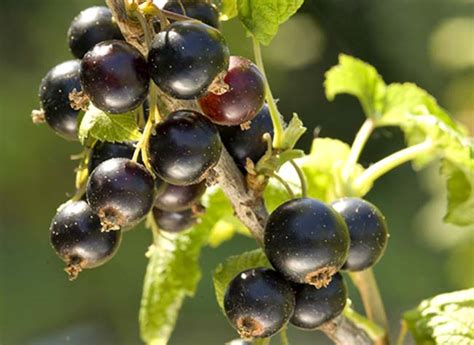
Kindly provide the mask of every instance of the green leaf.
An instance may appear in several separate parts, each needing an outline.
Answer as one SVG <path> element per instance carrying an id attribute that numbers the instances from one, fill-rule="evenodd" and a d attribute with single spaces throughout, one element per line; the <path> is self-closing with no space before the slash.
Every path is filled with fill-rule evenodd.
<path id="1" fill-rule="evenodd" d="M 166 234 L 161 235 L 151 247 L 149 252 L 150 258 L 145 278 L 140 313 L 140 321 L 141 337 L 147 344 L 160 345 L 167 343 L 173 330 L 182 304 L 186 296 L 193 296 L 201 275 L 198 261 L 202 247 L 207 243 L 210 232 L 215 223 L 221 218 L 221 212 L 227 213 L 232 212 L 221 205 L 221 192 L 216 188 L 210 188 L 203 198 L 203 203 L 207 209 L 199 224 L 186 232 L 174 235 Z"/>
<path id="2" fill-rule="evenodd" d="M 342 175 L 342 170 L 350 153 L 350 146 L 343 142 L 335 139 L 327 138 L 317 138 L 313 140 L 310 154 L 298 161 L 298 163 L 306 175 L 308 187 L 308 192 L 309 196 L 328 202 L 332 201 L 339 195 L 343 195 L 342 191 L 343 185 L 340 179 Z M 351 181 L 361 174 L 364 170 L 362 166 L 356 165 L 350 178 Z M 366 187 L 370 189 L 371 185 Z"/>
<path id="3" fill-rule="evenodd" d="M 214 287 L 217 301 L 222 310 L 223 308 L 223 302 L 226 289 L 231 280 L 239 273 L 247 269 L 259 267 L 271 267 L 265 255 L 261 249 L 257 249 L 252 251 L 246 252 L 239 255 L 231 256 L 228 258 L 215 269 L 213 277 Z"/>
<path id="4" fill-rule="evenodd" d="M 237 6 L 239 18 L 247 30 L 261 43 L 265 45 L 269 44 L 277 33 L 280 24 L 282 24 L 288 20 L 292 15 L 296 13 L 299 8 L 303 4 L 304 0 L 237 0 Z"/>
<path id="5" fill-rule="evenodd" d="M 350 94 L 358 98 L 366 116 L 370 118 L 377 118 L 381 116 L 381 113 L 386 86 L 383 80 L 374 67 L 358 59 L 347 55 L 341 54 L 339 57 L 339 64 L 331 68 L 325 75 L 325 80 L 324 84 L 327 99 L 331 101 L 339 94 L 344 93 Z"/>
<path id="6" fill-rule="evenodd" d="M 467 226 L 474 223 L 474 161 L 471 157 L 470 162 L 463 165 L 461 165 L 447 159 L 444 160 L 441 170 L 442 175 L 446 178 L 446 181 L 448 193 L 448 203 L 447 212 L 444 218 L 445 222 L 461 226 Z"/>
<path id="7" fill-rule="evenodd" d="M 425 300 L 416 308 L 404 314 L 404 319 L 417 344 L 463 345 L 474 345 L 474 289 L 469 289 L 460 291 L 439 295 L 431 299 Z"/>
<path id="8" fill-rule="evenodd" d="M 87 138 L 94 138 L 101 141 L 116 142 L 135 141 L 139 140 L 141 135 L 133 113 L 119 114 L 108 114 L 91 105 L 84 115 L 80 123 L 79 132 L 79 138 L 83 145 Z"/>
<path id="9" fill-rule="evenodd" d="M 238 15 L 237 6 L 237 0 L 221 0 L 220 3 L 220 15 L 219 19 L 222 21 L 227 21 L 237 16 Z"/>

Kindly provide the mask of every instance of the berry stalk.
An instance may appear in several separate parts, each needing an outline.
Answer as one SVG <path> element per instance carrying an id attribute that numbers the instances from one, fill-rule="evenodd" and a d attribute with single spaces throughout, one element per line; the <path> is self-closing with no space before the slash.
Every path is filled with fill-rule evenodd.
<path id="1" fill-rule="evenodd" d="M 269 84 L 265 71 L 263 59 L 259 42 L 257 41 L 255 37 L 252 37 L 253 47 L 256 63 L 262 73 L 264 77 L 266 95 L 266 99 L 269 107 L 270 113 L 272 119 L 274 130 L 273 145 L 275 149 L 282 148 L 283 140 L 283 128 L 281 120 L 281 116 L 278 109 Z"/>

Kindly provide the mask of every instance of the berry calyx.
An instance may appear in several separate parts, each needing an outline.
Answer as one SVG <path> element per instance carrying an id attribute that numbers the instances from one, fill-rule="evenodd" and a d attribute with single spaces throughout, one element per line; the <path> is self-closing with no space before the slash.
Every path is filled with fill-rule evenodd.
<path id="1" fill-rule="evenodd" d="M 256 65 L 246 58 L 231 55 L 228 70 L 224 78 L 224 83 L 228 85 L 228 89 L 226 92 L 217 94 L 211 91 L 200 98 L 199 103 L 204 114 L 213 122 L 220 125 L 232 126 L 239 125 L 252 120 L 261 109 L 264 104 L 265 92 L 265 88 L 264 77 Z"/>
<path id="2" fill-rule="evenodd" d="M 343 198 L 332 203 L 333 208 L 343 217 L 349 230 L 350 238 L 350 244 L 349 255 L 346 262 L 342 268 L 350 271 L 359 271 L 364 270 L 375 265 L 382 256 L 387 245 L 388 237 L 388 228 L 383 214 L 376 206 L 365 200 L 358 198 Z"/>
<path id="3" fill-rule="evenodd" d="M 307 198 L 298 198 L 286 202 L 281 205 L 269 216 L 264 233 L 264 250 L 273 267 L 288 279 L 296 283 L 313 285 L 319 288 L 326 286 L 330 283 L 333 275 L 340 269 L 347 259 L 349 247 L 349 235 L 347 227 L 341 216 L 328 205 L 315 199 Z"/>
<path id="4" fill-rule="evenodd" d="M 170 0 L 166 2 L 163 8 L 166 10 L 183 15 L 185 15 L 188 17 L 196 19 L 204 23 L 217 29 L 219 29 L 220 25 L 219 17 L 219 13 L 216 7 L 212 4 L 205 0 Z"/>
<path id="5" fill-rule="evenodd" d="M 191 227 L 197 223 L 197 219 L 192 209 L 188 209 L 180 211 L 165 211 L 155 207 L 153 209 L 153 214 L 155 221 L 160 229 L 164 231 L 169 232 L 175 233 L 183 231 Z"/>
<path id="6" fill-rule="evenodd" d="M 128 159 L 124 158 L 114 158 L 106 161 L 97 166 L 89 177 L 86 192 L 87 200 L 91 207 L 99 215 L 102 225 L 102 229 L 105 231 L 122 229 L 126 230 L 132 227 L 142 220 L 151 209 L 154 201 L 154 179 L 144 166 Z"/>
<path id="7" fill-rule="evenodd" d="M 200 22 L 191 20 L 175 22 L 159 33 L 154 38 L 148 56 L 151 77 L 159 88 L 173 97 L 180 99 L 195 99 L 204 93 L 218 75 L 227 70 L 229 59 L 229 52 L 223 36 L 218 30 Z"/>
<path id="8" fill-rule="evenodd" d="M 91 50 L 86 53 L 82 60 L 80 78 L 82 87 L 85 93 L 96 107 L 106 112 L 114 114 L 123 113 L 130 111 L 141 105 L 147 96 L 148 92 L 150 77 L 146 60 L 142 54 L 135 48 L 127 42 L 118 40 L 112 40 L 99 43 Z"/>
<path id="9" fill-rule="evenodd" d="M 81 11 L 73 20 L 70 25 L 67 36 L 70 50 L 75 57 L 80 59 L 91 49 L 97 44 L 103 41 L 110 40 L 123 40 L 123 37 L 119 28 L 115 21 L 109 8 L 102 6 L 94 6 Z"/>
<path id="10" fill-rule="evenodd" d="M 300 329 L 309 330 L 314 330 L 323 324 L 340 315 L 346 305 L 348 294 L 347 287 L 341 274 L 336 272 L 328 286 L 318 289 L 311 285 L 303 284 L 298 284 L 293 287 L 295 294 L 295 309 L 292 317 L 289 322 Z"/>
<path id="11" fill-rule="evenodd" d="M 166 182 L 176 185 L 185 185 L 196 184 L 204 180 L 209 172 L 218 162 L 222 149 L 222 145 L 218 131 L 214 125 L 202 115 L 194 111 L 188 110 L 181 110 L 169 114 L 167 118 L 156 126 L 154 133 L 150 137 L 149 142 L 147 146 L 150 159 L 150 163 L 158 176 Z"/>
<path id="12" fill-rule="evenodd" d="M 245 339 L 269 337 L 281 330 L 287 323 L 293 313 L 295 302 L 294 295 L 290 283 L 284 279 L 276 272 L 270 269 L 264 268 L 253 268 L 240 273 L 232 280 L 227 288 L 224 298 L 224 309 L 227 317 L 231 324 L 238 332 L 241 337 Z"/>
<path id="13" fill-rule="evenodd" d="M 251 122 L 248 129 L 242 129 L 241 126 L 217 126 L 223 143 L 230 154 L 241 171 L 245 172 L 245 169 L 248 158 L 255 164 L 263 157 L 267 149 L 267 145 L 263 139 L 263 134 L 268 133 L 273 137 L 273 126 L 269 110 L 267 105 L 264 106 Z"/>
<path id="14" fill-rule="evenodd" d="M 71 107 L 71 102 L 69 98 L 69 94 L 74 91 L 81 92 L 81 85 L 79 80 L 80 70 L 80 60 L 69 60 L 58 65 L 52 68 L 41 81 L 39 92 L 39 96 L 41 104 L 47 124 L 59 135 L 64 138 L 70 140 L 78 140 L 77 134 L 78 130 L 77 118 L 80 111 Z"/>
<path id="15" fill-rule="evenodd" d="M 93 268 L 101 265 L 111 259 L 118 249 L 121 241 L 121 232 L 118 231 L 106 233 L 101 231 L 101 224 L 99 218 L 85 201 L 74 201 L 62 206 L 54 217 L 50 227 L 50 237 L 51 243 L 58 256 L 67 264 L 65 271 L 68 273 L 70 280 L 74 280 L 83 269 Z"/>
<path id="16" fill-rule="evenodd" d="M 196 204 L 204 193 L 206 189 L 206 182 L 205 180 L 197 184 L 182 186 L 173 185 L 168 183 L 163 183 L 159 188 L 158 196 L 155 201 L 155 206 L 160 209 L 167 211 L 181 211 L 189 208 Z"/>
<path id="17" fill-rule="evenodd" d="M 135 148 L 133 143 L 129 142 L 120 143 L 104 142 L 99 142 L 95 144 L 90 157 L 88 165 L 89 174 L 101 163 L 112 158 L 127 158 L 131 159 L 133 155 Z"/>

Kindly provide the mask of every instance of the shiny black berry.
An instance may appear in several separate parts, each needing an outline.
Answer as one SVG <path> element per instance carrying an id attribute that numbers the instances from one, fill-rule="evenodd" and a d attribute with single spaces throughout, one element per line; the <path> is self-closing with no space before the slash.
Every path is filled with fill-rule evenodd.
<path id="1" fill-rule="evenodd" d="M 358 198 L 343 198 L 332 203 L 333 208 L 343 217 L 348 227 L 350 236 L 350 244 L 349 255 L 343 269 L 351 271 L 360 271 L 371 267 L 377 263 L 384 253 L 388 239 L 388 228 L 384 216 L 378 208 L 374 205 L 365 200 Z"/>
<path id="2" fill-rule="evenodd" d="M 197 219 L 192 210 L 188 209 L 180 211 L 165 211 L 155 207 L 153 210 L 153 214 L 155 221 L 160 229 L 167 232 L 171 232 L 175 233 L 183 231 L 191 227 L 197 223 Z"/>
<path id="3" fill-rule="evenodd" d="M 58 255 L 67 265 L 66 270 L 71 280 L 75 279 L 82 269 L 93 268 L 101 265 L 111 259 L 118 249 L 121 239 L 121 231 L 107 232 L 102 232 L 99 218 L 85 201 L 74 201 L 62 206 L 54 217 L 50 227 L 50 239 L 53 247 Z"/>
<path id="4" fill-rule="evenodd" d="M 115 40 L 110 41 L 105 41 L 95 45 L 93 49 L 86 53 L 82 61 L 80 79 L 83 90 L 97 108 L 113 114 L 124 113 L 134 109 L 141 105 L 147 96 L 149 85 L 149 74 L 146 60 L 142 54 L 135 48 L 125 41 Z"/>
<path id="5" fill-rule="evenodd" d="M 315 330 L 324 323 L 338 316 L 344 310 L 348 296 L 347 287 L 340 273 L 336 273 L 333 277 L 329 285 L 318 289 L 311 285 L 303 284 L 298 284 L 293 287 L 295 294 L 295 309 L 292 317 L 290 323 L 299 328 L 307 330 Z"/>
<path id="6" fill-rule="evenodd" d="M 102 226 L 105 231 L 131 228 L 144 218 L 145 215 L 151 210 L 154 200 L 154 179 L 144 166 L 125 158 L 114 158 L 104 162 L 97 166 L 89 177 L 86 190 L 87 200 L 93 209 L 99 216 L 101 220 Z"/>
<path id="7" fill-rule="evenodd" d="M 131 159 L 133 155 L 135 148 L 134 143 L 128 142 L 121 143 L 103 142 L 98 142 L 93 149 L 89 160 L 88 169 L 90 173 L 101 163 L 112 158 L 127 158 Z"/>
<path id="8" fill-rule="evenodd" d="M 320 288 L 329 284 L 333 275 L 340 269 L 347 259 L 349 247 L 349 232 L 341 216 L 328 205 L 315 199 L 307 198 L 301 198 L 288 201 L 281 205 L 269 216 L 264 233 L 264 250 L 273 267 L 288 279 L 294 282 L 310 284 Z"/>
<path id="9" fill-rule="evenodd" d="M 228 70 L 223 80 L 229 88 L 226 92 L 217 94 L 210 91 L 198 100 L 204 114 L 213 122 L 220 125 L 234 126 L 239 125 L 252 120 L 261 109 L 264 104 L 265 94 L 265 86 L 264 77 L 255 64 L 245 58 L 237 56 L 231 56 Z"/>
<path id="10" fill-rule="evenodd" d="M 68 95 L 73 91 L 81 92 L 81 87 L 79 79 L 80 71 L 80 60 L 71 60 L 62 63 L 52 68 L 42 80 L 39 90 L 39 96 L 42 108 L 44 112 L 46 122 L 55 132 L 64 138 L 70 140 L 78 140 L 77 134 L 78 130 L 78 126 L 77 119 L 79 112 L 71 107 L 71 102 Z"/>
<path id="11" fill-rule="evenodd" d="M 218 131 L 214 125 L 202 115 L 196 112 L 188 110 L 181 110 L 172 113 L 163 121 L 158 124 L 147 146 L 149 151 L 150 162 L 156 173 L 160 178 L 169 183 L 176 185 L 185 185 L 196 184 L 204 180 L 207 174 L 218 162 L 222 149 L 222 145 Z"/>
<path id="12" fill-rule="evenodd" d="M 273 125 L 267 104 L 262 109 L 251 122 L 248 129 L 242 129 L 241 126 L 218 126 L 222 142 L 232 157 L 239 168 L 243 171 L 245 171 L 247 158 L 251 160 L 252 162 L 257 163 L 267 150 L 267 145 L 263 139 L 263 134 L 268 133 L 273 137 Z"/>
<path id="13" fill-rule="evenodd" d="M 201 22 L 191 20 L 175 22 L 159 33 L 154 38 L 148 55 L 151 77 L 160 89 L 177 99 L 191 99 L 196 98 L 203 94 L 219 74 L 227 70 L 229 59 L 229 52 L 224 39 L 219 31 Z"/>
<path id="14" fill-rule="evenodd" d="M 184 15 L 188 17 L 196 19 L 200 21 L 217 29 L 219 29 L 220 24 L 219 19 L 219 13 L 216 7 L 207 0 L 168 0 L 163 9 L 173 12 Z"/>
<path id="15" fill-rule="evenodd" d="M 155 206 L 163 210 L 170 211 L 179 211 L 187 209 L 199 202 L 199 200 L 206 190 L 206 182 L 205 180 L 197 184 L 182 186 L 173 185 L 168 183 L 164 183 L 158 187 L 159 192 L 155 202 Z"/>
<path id="16" fill-rule="evenodd" d="M 73 55 L 80 59 L 91 49 L 97 44 L 103 41 L 116 39 L 123 40 L 123 37 L 120 30 L 113 17 L 111 12 L 107 7 L 101 6 L 94 6 L 81 11 L 72 21 L 68 31 L 68 39 L 69 47 Z"/>
<path id="17" fill-rule="evenodd" d="M 276 272 L 270 269 L 262 268 L 253 268 L 239 273 L 230 283 L 226 291 L 224 299 L 224 307 L 227 318 L 243 339 L 269 337 L 281 330 L 286 325 L 293 313 L 295 302 L 294 295 L 291 285 Z"/>

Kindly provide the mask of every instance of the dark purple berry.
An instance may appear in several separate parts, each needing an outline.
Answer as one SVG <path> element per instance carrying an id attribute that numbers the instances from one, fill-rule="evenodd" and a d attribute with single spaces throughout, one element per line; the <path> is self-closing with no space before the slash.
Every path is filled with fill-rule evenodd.
<path id="1" fill-rule="evenodd" d="M 295 302 L 294 295 L 291 285 L 276 272 L 270 269 L 262 268 L 254 268 L 239 273 L 230 283 L 226 291 L 224 299 L 224 307 L 227 318 L 243 339 L 270 337 L 279 331 L 286 325 L 293 313 Z"/>
<path id="2" fill-rule="evenodd" d="M 192 210 L 193 209 L 188 209 L 180 211 L 165 211 L 155 207 L 153 210 L 153 214 L 155 221 L 160 229 L 166 232 L 171 232 L 175 233 L 183 231 L 191 227 L 196 224 L 197 220 Z"/>
<path id="3" fill-rule="evenodd" d="M 342 218 L 333 208 L 318 200 L 307 198 L 301 198 L 288 201 L 278 207 L 269 217 L 265 228 L 264 239 L 264 250 L 273 267 L 288 279 L 296 283 L 304 283 L 313 285 L 319 288 L 329 284 L 333 275 L 340 269 L 347 259 L 349 247 L 349 235 L 347 227 Z"/>
<path id="4" fill-rule="evenodd" d="M 144 218 L 147 213 L 151 210 L 155 198 L 154 191 L 154 179 L 144 166 L 125 158 L 114 158 L 104 162 L 97 166 L 89 177 L 86 193 L 88 201 L 92 209 L 99 215 L 104 231 L 131 228 Z"/>
<path id="5" fill-rule="evenodd" d="M 169 183 L 176 185 L 185 185 L 196 184 L 202 181 L 206 178 L 207 174 L 217 163 L 220 157 L 222 146 L 218 131 L 212 123 L 200 114 L 196 112 L 188 110 L 181 110 L 172 113 L 163 121 L 158 124 L 147 146 L 149 151 L 150 162 L 156 173 L 160 178 Z"/>
<path id="6" fill-rule="evenodd" d="M 245 172 L 247 158 L 256 164 L 265 153 L 267 149 L 267 145 L 263 138 L 264 133 L 268 133 L 273 137 L 273 126 L 270 114 L 266 104 L 251 122 L 248 129 L 242 129 L 241 126 L 218 126 L 222 142 L 240 169 Z"/>
<path id="7" fill-rule="evenodd" d="M 343 269 L 351 271 L 361 271 L 373 266 L 377 263 L 384 253 L 388 239 L 388 228 L 384 216 L 380 210 L 374 205 L 365 200 L 358 198 L 343 198 L 332 203 L 333 208 L 343 217 L 348 227 L 350 236 L 350 244 L 349 255 Z"/>
<path id="8" fill-rule="evenodd" d="M 134 109 L 141 105 L 147 96 L 149 85 L 149 74 L 146 60 L 138 50 L 125 41 L 115 40 L 110 41 L 105 41 L 95 45 L 93 49 L 86 53 L 81 64 L 81 84 L 85 93 L 96 107 L 106 112 L 114 114 L 121 113 L 125 113 Z"/>
<path id="9" fill-rule="evenodd" d="M 107 232 L 102 232 L 99 218 L 85 201 L 75 201 L 68 203 L 60 208 L 52 221 L 50 228 L 50 239 L 53 247 L 60 258 L 67 263 L 66 271 L 69 275 L 71 280 L 75 279 L 82 269 L 93 268 L 101 265 L 110 260 L 116 252 L 119 246 L 121 239 L 121 231 Z"/>
<path id="10" fill-rule="evenodd" d="M 231 56 L 228 71 L 224 78 L 224 82 L 228 85 L 229 90 L 221 94 L 216 94 L 211 91 L 200 98 L 199 103 L 204 114 L 213 122 L 220 125 L 232 126 L 239 125 L 252 120 L 261 109 L 264 104 L 265 94 L 265 86 L 264 77 L 255 64 L 245 58 L 237 56 Z"/>
<path id="11" fill-rule="evenodd" d="M 219 31 L 201 22 L 191 20 L 175 22 L 159 33 L 154 38 L 148 55 L 151 77 L 159 88 L 173 97 L 180 99 L 195 99 L 204 93 L 218 75 L 227 69 L 229 61 L 229 52 L 224 39 Z"/>
<path id="12" fill-rule="evenodd" d="M 219 13 L 217 9 L 213 4 L 206 0 L 170 0 L 165 4 L 164 9 L 178 14 L 185 15 L 188 17 L 196 19 L 219 30 L 220 23 L 219 20 Z"/>
<path id="13" fill-rule="evenodd" d="M 115 21 L 109 8 L 102 6 L 94 6 L 86 9 L 80 12 L 72 21 L 68 31 L 68 39 L 69 47 L 73 55 L 80 59 L 91 49 L 97 44 L 103 41 L 110 40 L 123 40 L 123 37 L 119 28 Z"/>
<path id="14" fill-rule="evenodd" d="M 89 174 L 101 163 L 112 158 L 127 158 L 131 159 L 133 155 L 135 148 L 134 143 L 128 142 L 121 143 L 103 142 L 99 142 L 95 144 L 90 157 L 88 166 Z"/>
<path id="15" fill-rule="evenodd" d="M 73 91 L 81 92 L 81 87 L 79 79 L 80 71 L 80 60 L 71 60 L 62 63 L 51 69 L 43 79 L 40 85 L 39 92 L 39 96 L 42 108 L 44 112 L 46 122 L 55 132 L 64 138 L 70 140 L 78 140 L 77 134 L 78 130 L 78 125 L 77 120 L 79 112 L 71 107 L 71 102 L 68 95 Z"/>
<path id="16" fill-rule="evenodd" d="M 346 304 L 348 296 L 347 287 L 340 273 L 336 273 L 327 287 L 323 287 L 318 289 L 311 285 L 303 284 L 298 284 L 294 286 L 295 296 L 295 309 L 292 317 L 290 323 L 299 328 L 307 330 L 314 330 L 326 322 L 341 314 Z"/>
<path id="17" fill-rule="evenodd" d="M 205 180 L 197 184 L 182 186 L 173 185 L 165 182 L 156 189 L 159 189 L 158 195 L 155 201 L 155 206 L 163 210 L 170 211 L 181 211 L 189 208 L 196 204 L 204 193 L 206 189 L 206 182 Z"/>

